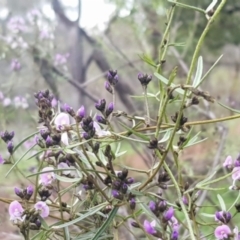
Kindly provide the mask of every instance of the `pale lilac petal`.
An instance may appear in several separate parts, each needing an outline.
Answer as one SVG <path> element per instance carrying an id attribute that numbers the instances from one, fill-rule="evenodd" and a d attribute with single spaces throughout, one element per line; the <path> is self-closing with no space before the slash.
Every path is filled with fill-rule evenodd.
<path id="1" fill-rule="evenodd" d="M 48 205 L 44 202 L 42 201 L 37 202 L 34 206 L 34 207 L 38 212 L 39 210 L 39 213 L 42 218 L 45 218 L 49 216 L 49 209 Z"/>
<path id="2" fill-rule="evenodd" d="M 61 140 L 65 145 L 69 145 L 68 137 L 68 133 L 67 132 L 63 132 L 61 135 Z"/>
<path id="3" fill-rule="evenodd" d="M 228 168 L 232 166 L 233 164 L 233 160 L 231 156 L 227 156 L 227 157 L 224 162 L 223 165 L 223 167 Z"/>
<path id="4" fill-rule="evenodd" d="M 222 226 L 218 226 L 215 230 L 214 232 L 215 236 L 218 240 L 227 239 L 228 239 L 228 237 L 231 233 L 231 229 L 226 225 L 220 225 Z"/>
<path id="5" fill-rule="evenodd" d="M 10 220 L 13 221 L 19 220 L 22 221 L 22 215 L 24 211 L 24 210 L 22 206 L 19 202 L 15 200 L 16 201 L 11 202 L 9 206 L 9 210 Z"/>
<path id="6" fill-rule="evenodd" d="M 43 168 L 41 172 L 43 172 L 40 175 L 40 182 L 43 186 L 47 186 L 51 184 L 55 178 L 55 176 L 54 172 L 50 172 L 51 170 L 55 170 L 54 169 L 53 167 L 46 167 L 44 168 Z M 49 172 L 46 172 L 47 171 Z"/>
<path id="7" fill-rule="evenodd" d="M 151 235 L 155 234 L 157 231 L 155 229 L 149 221 L 145 220 L 143 225 L 146 232 Z"/>
<path id="8" fill-rule="evenodd" d="M 240 167 L 234 167 L 232 173 L 232 179 L 235 181 L 240 179 Z"/>
<path id="9" fill-rule="evenodd" d="M 60 169 L 69 169 L 70 168 L 67 163 L 63 162 L 62 162 L 58 164 L 57 168 Z M 71 171 L 69 170 L 64 170 L 61 172 L 65 175 L 67 175 L 71 173 Z"/>
<path id="10" fill-rule="evenodd" d="M 60 127 L 62 126 L 71 124 L 70 123 L 70 119 L 68 114 L 64 113 L 60 113 L 55 119 L 54 122 L 57 128 L 58 129 L 62 128 Z"/>

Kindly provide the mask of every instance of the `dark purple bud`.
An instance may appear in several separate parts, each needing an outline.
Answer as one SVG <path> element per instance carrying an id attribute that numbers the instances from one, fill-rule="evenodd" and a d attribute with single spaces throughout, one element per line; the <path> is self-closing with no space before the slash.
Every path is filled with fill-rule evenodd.
<path id="1" fill-rule="evenodd" d="M 23 198 L 24 196 L 23 197 L 23 193 L 22 189 L 21 189 L 17 187 L 15 187 L 14 190 L 15 193 L 18 197 Z"/>
<path id="2" fill-rule="evenodd" d="M 136 222 L 131 222 L 131 225 L 136 228 L 140 228 L 139 224 Z"/>
<path id="3" fill-rule="evenodd" d="M 44 188 L 39 191 L 38 192 L 39 195 L 41 199 L 41 201 L 45 201 L 51 196 L 51 192 L 47 189 Z"/>
<path id="4" fill-rule="evenodd" d="M 104 99 L 102 99 L 97 102 L 99 103 L 95 103 L 95 105 L 96 109 L 102 112 L 105 110 L 106 102 L 106 100 Z"/>
<path id="5" fill-rule="evenodd" d="M 138 79 L 143 86 L 147 86 L 150 81 L 152 80 L 152 76 L 150 75 L 139 73 L 138 75 Z"/>
<path id="6" fill-rule="evenodd" d="M 31 197 L 34 191 L 33 187 L 30 185 L 26 188 L 26 198 L 28 201 Z"/>
<path id="7" fill-rule="evenodd" d="M 122 194 L 118 191 L 116 190 L 112 190 L 112 193 L 113 197 L 117 199 L 122 200 L 123 198 Z"/>
<path id="8" fill-rule="evenodd" d="M 117 180 L 115 180 L 112 184 L 112 188 L 118 190 L 120 190 L 122 184 L 121 181 Z"/>
<path id="9" fill-rule="evenodd" d="M 134 210 L 136 206 L 136 202 L 135 198 L 131 198 L 129 202 L 130 204 L 130 209 L 133 210 Z"/>
<path id="10" fill-rule="evenodd" d="M 106 124 L 107 122 L 102 116 L 98 115 L 96 117 L 97 122 L 101 123 L 102 124 Z"/>
<path id="11" fill-rule="evenodd" d="M 215 215 L 216 220 L 218 220 L 223 223 L 226 224 L 230 221 L 232 217 L 230 212 L 222 211 L 218 212 L 216 212 Z"/>
<path id="12" fill-rule="evenodd" d="M 35 222 L 36 225 L 39 230 L 41 226 L 41 222 L 38 218 Z"/>
<path id="13" fill-rule="evenodd" d="M 47 147 L 49 147 L 53 145 L 53 141 L 51 137 L 49 136 L 48 136 L 45 142 Z"/>
<path id="14" fill-rule="evenodd" d="M 164 212 L 166 210 L 167 206 L 167 202 L 164 200 L 163 200 L 159 202 L 158 205 L 158 209 L 160 212 Z"/>
<path id="15" fill-rule="evenodd" d="M 152 212 L 155 213 L 156 209 L 157 209 L 156 204 L 154 201 L 150 201 L 149 203 L 149 207 Z"/>
<path id="16" fill-rule="evenodd" d="M 124 194 L 126 194 L 128 189 L 128 185 L 125 183 L 122 184 L 121 192 Z"/>
<path id="17" fill-rule="evenodd" d="M 173 207 L 170 207 L 163 215 L 163 220 L 166 222 L 170 220 L 173 216 L 174 215 L 174 211 Z"/>
<path id="18" fill-rule="evenodd" d="M 130 177 L 126 179 L 125 182 L 130 185 L 134 183 L 134 178 Z"/>
<path id="19" fill-rule="evenodd" d="M 45 141 L 50 134 L 50 132 L 49 131 L 45 129 L 41 129 L 40 132 L 40 134 Z"/>
<path id="20" fill-rule="evenodd" d="M 89 140 L 91 138 L 89 134 L 85 132 L 82 134 L 82 136 L 85 140 Z"/>
<path id="21" fill-rule="evenodd" d="M 171 235 L 171 240 L 178 240 L 179 235 L 178 231 L 174 230 Z"/>
<path id="22" fill-rule="evenodd" d="M 107 108 L 105 113 L 107 118 L 111 113 L 112 113 L 114 108 L 114 104 L 111 102 L 110 104 L 109 102 L 108 108 Z"/>
<path id="23" fill-rule="evenodd" d="M 75 113 L 72 107 L 71 108 L 68 104 L 64 104 L 64 109 L 70 116 L 75 117 L 76 114 Z"/>
<path id="24" fill-rule="evenodd" d="M 12 140 L 15 134 L 14 135 L 14 131 L 10 132 L 10 133 L 7 131 L 3 132 L 2 131 L 0 135 L 2 139 L 2 140 L 7 143 L 7 142 Z"/>
<path id="25" fill-rule="evenodd" d="M 14 153 L 13 152 L 14 146 L 12 141 L 9 141 L 7 144 L 7 149 L 10 154 Z"/>
<path id="26" fill-rule="evenodd" d="M 109 70 L 107 74 L 107 79 L 111 85 L 116 85 L 118 83 L 118 79 L 117 70 Z"/>
<path id="27" fill-rule="evenodd" d="M 108 92 L 112 94 L 113 92 L 113 91 L 112 87 L 108 81 L 106 81 L 105 84 L 105 88 Z"/>
<path id="28" fill-rule="evenodd" d="M 77 114 L 77 115 L 76 118 L 77 116 L 77 121 L 80 122 L 85 116 L 85 110 L 84 106 L 82 106 L 78 109 Z"/>

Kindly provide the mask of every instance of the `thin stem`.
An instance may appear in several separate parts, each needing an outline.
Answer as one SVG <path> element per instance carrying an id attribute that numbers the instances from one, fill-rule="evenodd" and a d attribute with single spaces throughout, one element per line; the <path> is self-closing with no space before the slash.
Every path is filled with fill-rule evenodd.
<path id="1" fill-rule="evenodd" d="M 188 214 L 184 203 L 183 202 L 181 191 L 178 185 L 177 181 L 176 181 L 174 176 L 166 163 L 164 162 L 163 164 L 165 169 L 172 181 L 174 185 L 178 196 L 178 200 L 181 207 L 183 213 L 187 222 L 189 233 L 191 237 L 192 240 L 196 239 L 194 234 L 191 221 Z"/>
<path id="2" fill-rule="evenodd" d="M 142 88 L 143 86 L 144 96 L 145 103 L 147 116 L 146 123 L 146 125 L 149 126 L 150 124 L 150 117 L 149 106 L 147 92 L 147 86 L 144 86 L 143 84 Z"/>

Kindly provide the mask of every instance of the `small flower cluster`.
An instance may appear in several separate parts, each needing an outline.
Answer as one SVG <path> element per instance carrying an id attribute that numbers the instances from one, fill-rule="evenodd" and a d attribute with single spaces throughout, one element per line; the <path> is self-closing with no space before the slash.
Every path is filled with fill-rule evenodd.
<path id="1" fill-rule="evenodd" d="M 234 162 L 231 156 L 228 156 L 225 160 L 223 164 L 223 166 L 228 172 L 232 172 L 232 176 L 233 182 L 232 186 L 230 186 L 230 189 L 233 190 L 239 190 L 239 188 L 236 184 L 240 179 L 240 157 L 239 155 L 235 161 Z"/>
<path id="2" fill-rule="evenodd" d="M 11 221 L 20 228 L 21 233 L 25 236 L 26 236 L 28 231 L 31 230 L 39 230 L 41 226 L 41 221 L 39 218 L 40 215 L 43 219 L 44 218 L 48 217 L 50 211 L 48 206 L 45 202 L 41 201 L 38 201 L 38 202 L 34 204 L 33 209 L 30 205 L 29 201 L 34 192 L 34 190 L 32 186 L 28 186 L 27 188 L 23 189 L 21 189 L 17 187 L 15 187 L 15 194 L 22 199 L 23 202 L 25 202 L 24 207 L 25 205 L 25 210 L 23 207 L 21 203 L 17 201 L 16 200 L 10 203 L 9 208 L 10 221 Z"/>
<path id="3" fill-rule="evenodd" d="M 113 90 L 116 85 L 118 82 L 119 78 L 117 74 L 117 70 L 109 70 L 106 76 L 107 80 L 105 83 L 105 88 L 109 93 L 113 94 Z"/>
<path id="4" fill-rule="evenodd" d="M 10 154 L 11 155 L 12 155 L 14 150 L 13 139 L 15 134 L 13 130 L 12 132 L 4 131 L 6 132 L 1 132 L 0 134 L 1 138 L 7 145 L 7 149 Z"/>
<path id="5" fill-rule="evenodd" d="M 101 112 L 102 113 L 102 117 L 101 115 L 97 115 L 96 118 L 97 122 L 101 123 L 102 124 L 107 124 L 107 119 L 113 111 L 114 107 L 114 105 L 111 101 L 109 104 L 107 108 L 106 107 L 106 100 L 104 99 L 99 100 L 95 105 L 95 108 Z"/>

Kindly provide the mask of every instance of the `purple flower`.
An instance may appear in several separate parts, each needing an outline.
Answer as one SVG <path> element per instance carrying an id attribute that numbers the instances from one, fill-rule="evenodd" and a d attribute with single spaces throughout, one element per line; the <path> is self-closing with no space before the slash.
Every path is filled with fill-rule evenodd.
<path id="1" fill-rule="evenodd" d="M 22 32 L 26 31 L 27 27 L 26 29 L 26 25 L 24 19 L 22 17 L 14 16 L 16 17 L 12 17 L 9 21 L 7 25 L 8 29 L 14 33 Z"/>
<path id="2" fill-rule="evenodd" d="M 0 164 L 4 164 L 5 162 L 5 161 L 0 154 Z"/>
<path id="3" fill-rule="evenodd" d="M 10 98 L 4 98 L 3 101 L 3 103 L 2 103 L 4 107 L 7 107 L 11 105 L 12 101 Z"/>
<path id="4" fill-rule="evenodd" d="M 129 185 L 130 185 L 134 183 L 134 178 L 132 177 L 128 177 L 125 182 Z"/>
<path id="5" fill-rule="evenodd" d="M 53 141 L 51 137 L 49 136 L 47 136 L 46 141 L 46 146 L 49 147 L 53 145 Z"/>
<path id="6" fill-rule="evenodd" d="M 154 221 L 150 222 L 147 220 L 145 220 L 143 225 L 144 229 L 148 234 L 152 235 L 157 233 L 156 229 L 155 228 L 156 222 Z"/>
<path id="7" fill-rule="evenodd" d="M 118 83 L 118 79 L 117 70 L 109 70 L 106 77 L 107 77 L 107 79 L 111 85 L 116 85 Z"/>
<path id="8" fill-rule="evenodd" d="M 220 225 L 222 226 L 218 226 L 215 230 L 214 232 L 215 236 L 218 240 L 227 239 L 228 239 L 228 238 L 231 233 L 231 229 L 226 225 Z"/>
<path id="9" fill-rule="evenodd" d="M 93 124 L 95 131 L 95 132 L 98 137 L 111 136 L 111 133 L 108 131 L 102 130 L 100 126 L 99 126 L 97 122 L 94 121 Z"/>
<path id="10" fill-rule="evenodd" d="M 123 195 L 118 191 L 114 189 L 113 191 L 112 189 L 112 195 L 114 198 L 122 200 L 123 199 Z"/>
<path id="11" fill-rule="evenodd" d="M 24 211 L 23 207 L 22 206 L 19 202 L 15 200 L 16 201 L 11 202 L 9 206 L 9 210 L 10 220 L 15 222 L 15 221 L 19 220 L 22 221 L 25 219 L 22 216 L 22 215 Z"/>
<path id="12" fill-rule="evenodd" d="M 154 201 L 150 201 L 149 203 L 149 207 L 152 212 L 155 212 L 156 210 L 156 203 Z"/>
<path id="13" fill-rule="evenodd" d="M 216 212 L 215 215 L 215 221 L 220 221 L 222 223 L 226 224 L 231 220 L 231 216 L 232 217 L 230 212 L 222 211 L 218 211 L 220 212 Z"/>
<path id="14" fill-rule="evenodd" d="M 51 184 L 55 178 L 55 176 L 54 172 L 50 171 L 55 169 L 52 167 L 46 167 L 44 168 L 43 168 L 41 172 L 43 172 L 40 175 L 40 182 L 43 186 L 47 186 Z"/>
<path id="15" fill-rule="evenodd" d="M 44 218 L 48 217 L 49 213 L 49 209 L 48 205 L 44 202 L 42 201 L 37 202 L 34 206 L 34 208 L 38 211 L 39 211 L 40 216 L 43 218 Z"/>
<path id="16" fill-rule="evenodd" d="M 174 210 L 173 207 L 170 207 L 163 215 L 163 219 L 167 222 L 168 221 L 172 218 L 174 214 Z"/>
<path id="17" fill-rule="evenodd" d="M 69 59 L 70 54 L 69 53 L 63 54 L 59 54 L 59 53 L 55 55 L 54 64 L 56 66 L 66 65 L 67 61 L 68 57 Z"/>
<path id="18" fill-rule="evenodd" d="M 240 233 L 237 226 L 235 226 L 234 230 L 233 228 L 234 240 L 240 240 Z"/>
<path id="19" fill-rule="evenodd" d="M 10 67 L 12 71 L 16 71 L 16 72 L 20 70 L 21 69 L 21 65 L 18 59 L 13 59 L 11 62 L 11 66 Z"/>
<path id="20" fill-rule="evenodd" d="M 180 227 L 177 219 L 173 216 L 170 220 L 169 223 L 169 224 L 171 227 L 173 231 L 179 232 L 179 227 Z"/>

